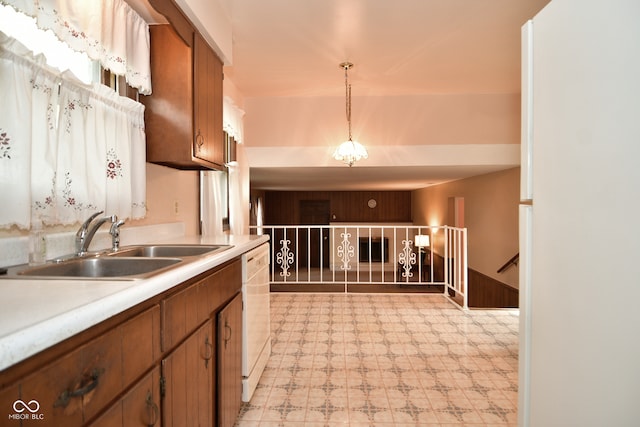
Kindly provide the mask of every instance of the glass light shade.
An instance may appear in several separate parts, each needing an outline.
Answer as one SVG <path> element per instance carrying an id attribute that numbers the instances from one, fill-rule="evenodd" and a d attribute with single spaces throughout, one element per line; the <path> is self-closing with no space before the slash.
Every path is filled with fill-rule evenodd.
<path id="1" fill-rule="evenodd" d="M 416 235 L 415 238 L 415 243 L 416 247 L 426 247 L 430 246 L 430 239 L 429 235 Z"/>
<path id="2" fill-rule="evenodd" d="M 344 142 L 337 147 L 333 155 L 336 160 L 342 161 L 350 166 L 352 166 L 355 162 L 359 160 L 368 158 L 368 154 L 366 148 L 361 144 L 356 141 L 350 140 Z"/>

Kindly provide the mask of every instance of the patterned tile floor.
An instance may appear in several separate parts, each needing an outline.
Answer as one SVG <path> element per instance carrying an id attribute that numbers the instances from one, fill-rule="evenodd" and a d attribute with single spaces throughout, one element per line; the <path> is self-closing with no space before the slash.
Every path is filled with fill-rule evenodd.
<path id="1" fill-rule="evenodd" d="M 271 297 L 273 349 L 271 358 L 251 402 L 244 404 L 237 422 L 238 427 L 288 426 L 517 426 L 518 312 L 501 310 L 461 311 L 441 295 L 339 294 L 275 294 Z"/>

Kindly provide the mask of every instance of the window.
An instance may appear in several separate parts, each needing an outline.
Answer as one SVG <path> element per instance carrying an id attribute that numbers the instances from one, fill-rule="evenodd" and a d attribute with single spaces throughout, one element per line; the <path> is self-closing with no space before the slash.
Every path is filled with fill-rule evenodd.
<path id="1" fill-rule="evenodd" d="M 85 83 L 97 82 L 99 73 L 99 63 L 90 59 L 87 54 L 74 51 L 65 43 L 59 40 L 50 30 L 44 31 L 37 27 L 35 19 L 16 11 L 12 7 L 0 5 L 0 30 L 9 36 L 19 41 L 36 55 L 42 54 L 46 57 L 47 64 L 61 71 L 70 71 L 79 79 Z"/>

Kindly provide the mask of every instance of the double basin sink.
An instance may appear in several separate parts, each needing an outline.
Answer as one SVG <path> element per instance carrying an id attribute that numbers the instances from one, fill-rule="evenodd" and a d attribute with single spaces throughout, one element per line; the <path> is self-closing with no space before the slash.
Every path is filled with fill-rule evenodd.
<path id="1" fill-rule="evenodd" d="M 186 262 L 200 256 L 208 256 L 229 249 L 232 245 L 141 245 L 137 246 L 125 247 L 117 251 L 81 257 L 74 257 L 57 262 L 53 262 L 38 266 L 24 266 L 11 268 L 3 277 L 31 279 L 39 278 L 58 279 L 124 279 L 147 278 L 168 270 L 181 263 Z"/>

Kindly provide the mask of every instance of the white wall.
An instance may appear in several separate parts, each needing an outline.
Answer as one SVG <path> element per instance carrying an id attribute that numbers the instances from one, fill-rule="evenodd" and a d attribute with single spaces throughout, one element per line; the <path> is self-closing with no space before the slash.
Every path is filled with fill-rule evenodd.
<path id="1" fill-rule="evenodd" d="M 388 96 L 383 97 L 369 96 L 353 96 L 353 140 L 359 140 L 371 146 L 492 144 L 518 144 L 520 136 L 519 124 L 520 94 L 445 94 L 440 95 Z M 345 114 L 344 97 L 276 97 L 270 98 L 245 98 L 247 114 L 245 131 L 253 146 L 300 146 L 303 140 L 307 146 L 334 146 L 336 142 L 347 138 L 347 124 Z"/>
<path id="2" fill-rule="evenodd" d="M 358 96 L 353 98 L 353 139 L 364 143 L 370 153 L 366 166 L 407 166 L 496 165 L 517 166 L 519 162 L 519 94 L 449 94 L 443 95 L 389 96 L 384 97 Z M 273 97 L 273 98 L 245 98 L 245 131 L 248 159 L 252 167 L 290 167 L 290 159 L 295 158 L 298 167 L 332 166 L 336 164 L 332 156 L 337 141 L 344 141 L 348 136 L 343 97 Z"/>
<path id="3" fill-rule="evenodd" d="M 640 311 L 636 306 L 640 298 L 640 231 L 637 214 L 640 208 L 640 47 L 640 3 L 636 0 L 553 0 L 534 20 L 533 242 L 531 300 L 531 351 L 530 426 L 640 426 Z"/>
<path id="4" fill-rule="evenodd" d="M 520 168 L 513 169 L 482 175 L 412 191 L 412 216 L 414 223 L 433 226 L 444 225 L 452 225 L 448 220 L 449 197 L 464 197 L 464 225 L 468 230 L 468 267 L 517 289 L 518 285 L 518 268 L 511 268 L 503 273 L 497 273 L 498 269 L 518 252 L 518 191 Z"/>

